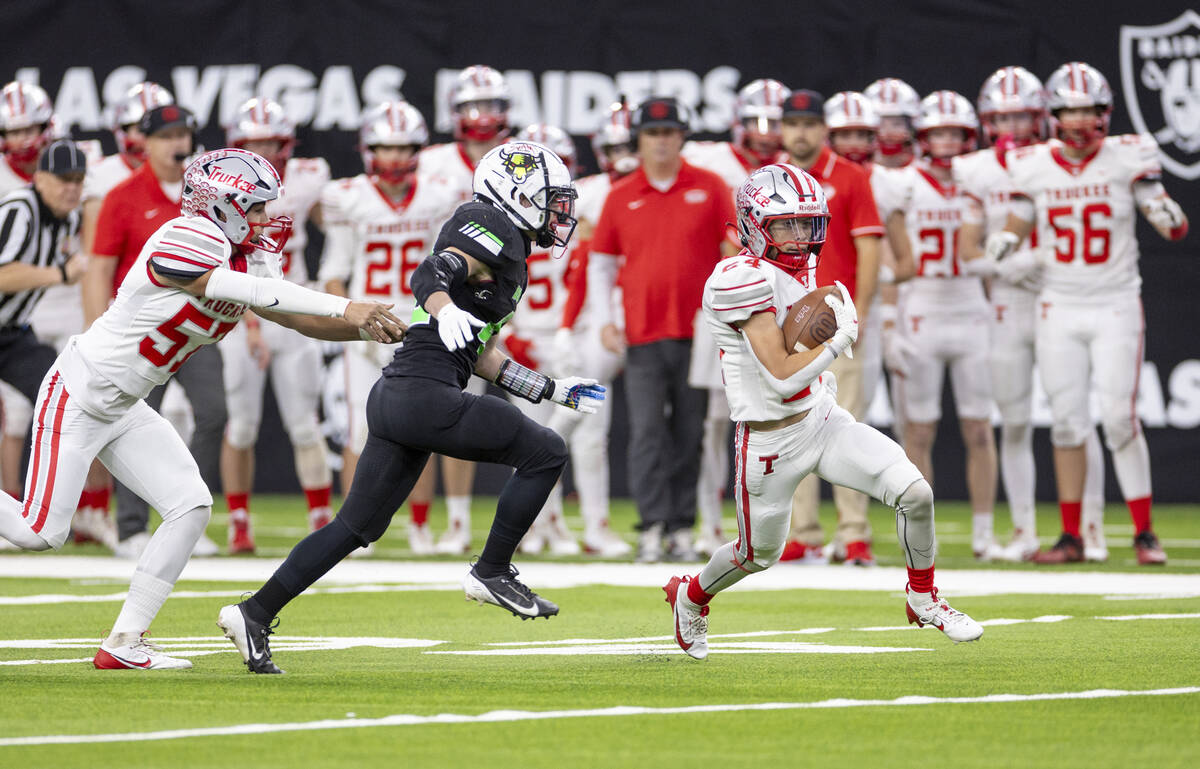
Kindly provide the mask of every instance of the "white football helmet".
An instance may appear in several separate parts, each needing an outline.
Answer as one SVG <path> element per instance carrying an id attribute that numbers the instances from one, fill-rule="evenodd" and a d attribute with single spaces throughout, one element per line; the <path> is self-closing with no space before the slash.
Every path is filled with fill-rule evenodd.
<path id="1" fill-rule="evenodd" d="M 825 194 L 820 184 L 804 171 L 790 164 L 776 163 L 757 169 L 739 186 L 735 201 L 738 232 L 743 246 L 756 256 L 774 264 L 794 276 L 817 266 L 821 248 L 825 240 L 830 216 Z"/>
<path id="2" fill-rule="evenodd" d="M 1003 133 L 994 124 L 994 117 L 1001 114 L 1026 113 L 1032 117 L 1034 125 L 1033 134 L 1029 137 L 1011 137 L 1011 146 L 1020 146 L 1045 139 L 1046 101 L 1041 81 L 1025 68 L 1018 66 L 1007 66 L 996 70 L 982 85 L 977 102 L 978 114 L 988 142 L 995 145 Z"/>
<path id="3" fill-rule="evenodd" d="M 536 244 L 543 248 L 566 247 L 577 223 L 574 212 L 577 193 L 566 165 L 553 151 L 541 144 L 531 142 L 511 141 L 492 149 L 481 158 L 473 176 L 473 192 L 500 208 L 520 230 L 533 234 Z M 559 234 L 561 228 L 566 228 L 566 235 Z"/>
<path id="4" fill-rule="evenodd" d="M 528 125 L 515 136 L 517 141 L 533 142 L 547 146 L 557 154 L 567 167 L 573 179 L 577 170 L 577 155 L 574 141 L 564 130 L 557 126 L 541 123 Z"/>
<path id="5" fill-rule="evenodd" d="M 752 157 L 759 165 L 771 162 L 782 148 L 781 125 L 784 102 L 790 93 L 789 89 L 778 81 L 771 79 L 757 79 L 744 86 L 738 93 L 734 108 L 734 119 L 731 129 L 733 145 Z"/>
<path id="6" fill-rule="evenodd" d="M 1113 103 L 1112 93 L 1105 76 L 1092 66 L 1082 62 L 1068 62 L 1053 72 L 1046 82 L 1045 87 L 1051 126 L 1055 136 L 1065 143 L 1078 148 L 1087 148 L 1103 139 L 1108 133 Z M 1096 113 L 1095 123 L 1083 128 L 1073 128 L 1067 132 L 1059 119 L 1057 112 L 1065 108 L 1095 107 Z"/>
<path id="7" fill-rule="evenodd" d="M 611 106 L 609 112 L 600 128 L 592 137 L 592 148 L 601 170 L 614 178 L 626 175 L 638 167 L 640 161 L 634 151 L 630 126 L 631 119 L 630 110 L 624 102 L 614 102 Z"/>
<path id="8" fill-rule="evenodd" d="M 897 155 L 906 151 L 915 138 L 913 123 L 920 112 L 920 97 L 914 88 L 898 78 L 881 78 L 870 84 L 863 92 L 872 103 L 881 123 L 877 139 L 879 152 L 884 155 Z M 893 132 L 888 125 L 894 117 L 905 124 L 904 132 Z"/>
<path id="9" fill-rule="evenodd" d="M 945 127 L 961 128 L 964 132 L 964 142 L 961 154 L 975 150 L 977 138 L 977 121 L 975 111 L 970 102 L 959 93 L 949 90 L 939 90 L 928 95 L 920 102 L 920 113 L 914 123 L 923 154 L 929 156 L 932 164 L 949 167 L 951 157 L 932 157 L 929 151 L 928 132 L 934 128 Z"/>
<path id="10" fill-rule="evenodd" d="M 53 115 L 53 104 L 46 92 L 37 85 L 15 81 L 7 84 L 0 93 L 0 137 L 10 131 L 40 126 L 42 130 L 35 138 L 19 145 L 4 140 L 3 151 L 9 157 L 14 165 L 26 165 L 36 160 L 41 151 L 51 140 L 50 128 Z"/>
<path id="11" fill-rule="evenodd" d="M 296 141 L 296 131 L 294 123 L 288 118 L 282 105 L 271 99 L 264 97 L 256 97 L 248 100 L 239 107 L 232 122 L 226 130 L 227 144 L 232 147 L 244 148 L 246 143 L 256 141 L 280 141 L 280 149 L 271 156 L 263 155 L 281 174 L 294 148 Z"/>
<path id="12" fill-rule="evenodd" d="M 142 117 L 148 110 L 174 103 L 173 95 L 165 88 L 157 83 L 147 81 L 133 85 L 116 103 L 111 106 L 110 124 L 120 152 L 143 161 L 145 153 L 144 137 L 135 138 L 130 135 L 127 129 L 138 124 Z"/>
<path id="13" fill-rule="evenodd" d="M 185 170 L 181 204 L 182 214 L 207 218 L 219 227 L 232 244 L 244 250 L 258 249 L 273 253 L 281 252 L 291 234 L 292 222 L 291 217 L 273 217 L 265 224 L 251 225 L 246 217 L 252 206 L 274 200 L 282 194 L 283 188 L 279 175 L 268 161 L 255 153 L 235 148 L 226 148 L 205 153 L 191 162 Z M 275 231 L 274 237 L 268 237 L 267 230 Z M 259 240 L 254 242 L 257 229 Z"/>
<path id="14" fill-rule="evenodd" d="M 454 135 L 457 140 L 490 141 L 507 136 L 509 131 L 508 114 L 511 104 L 511 96 L 505 77 L 493 68 L 483 65 L 472 65 L 461 71 L 451 91 L 451 108 L 454 118 Z"/>
<path id="15" fill-rule="evenodd" d="M 829 143 L 834 146 L 838 132 L 850 130 L 859 130 L 868 132 L 870 136 L 869 142 L 853 149 L 834 149 L 841 155 L 851 161 L 860 164 L 869 160 L 873 155 L 877 146 L 876 135 L 879 125 L 879 118 L 872 103 L 864 94 L 853 91 L 843 91 L 833 95 L 825 102 L 824 109 L 825 122 L 829 132 Z"/>
<path id="16" fill-rule="evenodd" d="M 428 144 L 429 134 L 424 118 L 418 109 L 405 101 L 386 101 L 372 107 L 364 113 L 360 127 L 359 147 L 365 171 L 390 184 L 400 185 L 407 181 L 416 171 L 418 162 L 416 150 Z M 408 160 L 401 163 L 384 163 L 379 160 L 374 149 L 381 146 L 396 147 L 414 147 L 414 153 Z"/>

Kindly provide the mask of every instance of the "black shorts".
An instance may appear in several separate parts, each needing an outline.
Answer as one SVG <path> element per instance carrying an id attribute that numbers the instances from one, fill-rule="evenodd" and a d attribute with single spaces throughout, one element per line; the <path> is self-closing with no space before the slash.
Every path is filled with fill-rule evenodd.
<path id="1" fill-rule="evenodd" d="M 31 403 L 36 403 L 38 393 L 41 383 L 57 358 L 57 353 L 52 347 L 38 341 L 30 326 L 0 328 L 0 380 L 9 384 L 29 399 Z"/>

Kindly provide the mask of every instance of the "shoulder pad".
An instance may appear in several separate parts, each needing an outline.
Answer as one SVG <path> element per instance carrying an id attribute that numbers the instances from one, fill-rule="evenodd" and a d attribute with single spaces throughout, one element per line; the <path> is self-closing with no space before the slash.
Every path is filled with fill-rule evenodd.
<path id="1" fill-rule="evenodd" d="M 523 262 L 528 255 L 529 241 L 502 212 L 490 203 L 476 200 L 461 204 L 443 226 L 434 245 L 434 250 L 440 250 L 453 246 L 492 267 L 501 268 L 508 262 Z"/>
<path id="2" fill-rule="evenodd" d="M 767 264 L 751 256 L 737 256 L 720 261 L 706 284 L 704 302 L 707 308 L 722 322 L 729 323 L 747 319 L 754 313 L 774 310 L 774 286 L 767 276 Z"/>

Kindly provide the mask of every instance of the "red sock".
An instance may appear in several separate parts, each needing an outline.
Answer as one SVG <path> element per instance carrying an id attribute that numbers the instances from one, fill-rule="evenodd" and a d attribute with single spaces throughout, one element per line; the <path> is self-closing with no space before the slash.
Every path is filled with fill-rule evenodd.
<path id="1" fill-rule="evenodd" d="M 324 487 L 304 490 L 308 506 L 310 511 L 316 509 L 329 507 L 331 495 L 331 486 Z"/>
<path id="2" fill-rule="evenodd" d="M 1081 509 L 1081 502 L 1064 502 L 1060 501 L 1060 514 L 1064 533 L 1076 537 L 1080 537 Z"/>
<path id="3" fill-rule="evenodd" d="M 1152 496 L 1147 496 L 1142 498 L 1127 500 L 1127 504 L 1135 529 L 1135 534 L 1139 534 L 1143 532 L 1151 529 L 1151 516 Z"/>
<path id="4" fill-rule="evenodd" d="M 79 501 L 76 509 L 87 509 L 95 506 L 95 492 L 84 488 L 81 492 Z"/>
<path id="5" fill-rule="evenodd" d="M 426 525 L 429 512 L 431 506 L 431 502 L 410 502 L 411 515 L 411 519 L 413 523 L 419 526 Z"/>
<path id="6" fill-rule="evenodd" d="M 240 509 L 244 509 L 248 511 L 248 505 L 249 493 L 227 493 L 226 498 L 228 507 L 231 512 Z"/>
<path id="7" fill-rule="evenodd" d="M 688 599 L 693 603 L 699 606 L 704 606 L 708 604 L 714 596 L 706 592 L 700 587 L 698 574 L 688 582 L 687 593 Z"/>
<path id="8" fill-rule="evenodd" d="M 107 485 L 94 490 L 95 498 L 94 506 L 102 510 L 107 514 L 110 506 L 110 489 Z"/>
<path id="9" fill-rule="evenodd" d="M 931 565 L 929 568 L 923 569 L 908 568 L 908 585 L 911 592 L 929 593 L 933 591 L 934 587 L 934 566 Z"/>

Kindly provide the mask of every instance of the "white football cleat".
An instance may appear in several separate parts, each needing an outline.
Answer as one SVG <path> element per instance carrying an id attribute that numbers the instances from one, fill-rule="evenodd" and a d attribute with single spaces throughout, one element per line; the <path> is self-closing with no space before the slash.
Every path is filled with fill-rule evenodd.
<path id="1" fill-rule="evenodd" d="M 211 557 L 219 554 L 219 547 L 216 542 L 203 533 L 202 533 L 193 548 L 192 555 L 199 557 Z"/>
<path id="2" fill-rule="evenodd" d="M 438 554 L 455 555 L 462 555 L 468 553 L 471 547 L 470 532 L 461 526 L 457 526 L 447 531 L 438 541 L 435 548 Z"/>
<path id="3" fill-rule="evenodd" d="M 721 529 L 718 527 L 714 529 L 705 529 L 697 539 L 694 546 L 696 551 L 706 557 L 708 557 L 727 542 L 722 533 Z"/>
<path id="4" fill-rule="evenodd" d="M 566 525 L 561 515 L 555 513 L 551 513 L 542 530 L 547 545 L 553 555 L 562 556 L 571 556 L 580 554 L 581 548 Z"/>
<path id="5" fill-rule="evenodd" d="M 983 635 L 983 627 L 967 615 L 951 608 L 947 602 L 938 597 L 936 588 L 930 593 L 926 594 L 913 592 L 906 585 L 906 612 L 910 624 L 915 623 L 920 627 L 928 625 L 944 632 L 954 643 L 975 641 Z"/>
<path id="6" fill-rule="evenodd" d="M 120 558 L 131 560 L 139 560 L 142 553 L 145 549 L 150 539 L 150 535 L 147 531 L 142 531 L 118 542 L 117 546 L 114 550 L 114 556 Z"/>
<path id="7" fill-rule="evenodd" d="M 431 530 L 428 523 L 422 524 L 418 524 L 410 520 L 408 527 L 408 539 L 410 548 L 414 555 L 431 555 L 435 553 L 435 546 Z"/>
<path id="8" fill-rule="evenodd" d="M 978 545 L 973 545 L 973 550 L 976 560 L 983 562 L 990 562 L 1004 559 L 1004 555 L 1005 549 L 998 543 L 994 539 Z"/>
<path id="9" fill-rule="evenodd" d="M 677 643 L 684 652 L 696 659 L 705 659 L 708 653 L 707 636 L 709 606 L 696 608 L 686 597 L 687 585 L 693 579 L 689 576 L 683 577 L 672 577 L 663 589 L 667 595 L 666 602 L 672 607 L 674 624 L 674 636 Z"/>
<path id="10" fill-rule="evenodd" d="M 998 560 L 1017 563 L 1028 561 L 1037 553 L 1040 547 L 1036 534 L 1018 529 L 1013 531 L 1013 536 L 1009 544 L 1003 547 Z"/>
<path id="11" fill-rule="evenodd" d="M 74 532 L 97 542 L 110 550 L 115 551 L 118 543 L 115 523 L 109 514 L 103 509 L 89 507 L 77 510 L 70 526 Z"/>
<path id="12" fill-rule="evenodd" d="M 190 660 L 168 656 L 146 639 L 146 633 L 136 634 L 123 634 L 118 642 L 112 645 L 106 640 L 100 647 L 93 660 L 94 668 L 99 669 L 109 669 L 172 670 L 189 669 L 193 667 Z"/>
<path id="13" fill-rule="evenodd" d="M 628 556 L 632 551 L 632 546 L 609 528 L 606 523 L 598 529 L 584 535 L 583 542 L 583 549 L 587 554 L 607 558 L 620 558 Z"/>

